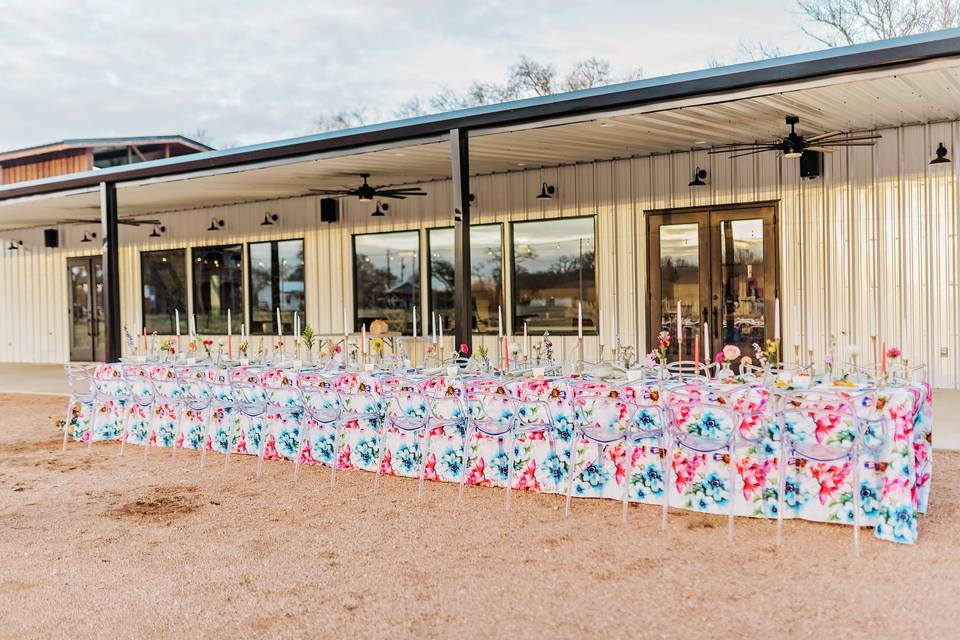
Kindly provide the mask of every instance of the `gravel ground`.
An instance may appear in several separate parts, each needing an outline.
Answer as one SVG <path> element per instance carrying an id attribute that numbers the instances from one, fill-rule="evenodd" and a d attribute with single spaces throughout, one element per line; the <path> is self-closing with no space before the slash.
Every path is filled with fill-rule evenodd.
<path id="1" fill-rule="evenodd" d="M 372 496 L 373 476 L 363 472 L 342 472 L 331 490 L 327 468 L 305 468 L 295 484 L 290 464 L 267 463 L 263 479 L 255 479 L 255 459 L 232 456 L 225 470 L 222 456 L 211 454 L 201 474 L 196 453 L 153 450 L 145 461 L 139 447 L 130 447 L 120 459 L 118 444 L 96 444 L 89 456 L 79 443 L 60 454 L 60 438 L 50 425 L 66 406 L 64 397 L 6 395 L 0 401 L 0 637 L 281 637 L 312 635 L 328 637 L 792 637 L 799 636 L 956 638 L 953 615 L 960 612 L 959 453 L 936 453 L 930 514 L 920 520 L 921 543 L 908 547 L 880 541 L 865 531 L 862 558 L 852 558 L 852 532 L 848 527 L 787 521 L 785 549 L 776 550 L 772 522 L 738 519 L 735 546 L 725 544 L 725 519 L 672 511 L 668 532 L 661 533 L 657 508 L 633 506 L 627 525 L 621 525 L 619 503 L 597 500 L 575 501 L 573 517 L 564 520 L 561 495 L 515 495 L 514 510 L 505 514 L 501 490 L 467 487 L 465 504 L 457 504 L 457 485 L 429 483 L 423 501 L 416 500 L 416 480 L 384 478 L 378 495 Z"/>

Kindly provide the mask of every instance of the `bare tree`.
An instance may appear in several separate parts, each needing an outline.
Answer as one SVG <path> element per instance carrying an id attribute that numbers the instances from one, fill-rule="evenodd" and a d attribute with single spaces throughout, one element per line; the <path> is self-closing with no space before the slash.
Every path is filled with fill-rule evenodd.
<path id="1" fill-rule="evenodd" d="M 544 65 L 523 55 L 519 62 L 510 68 L 510 74 L 507 84 L 507 92 L 515 92 L 519 95 L 525 94 L 530 95 L 543 96 L 556 93 L 555 83 L 556 75 L 556 68 L 552 65 Z"/>
<path id="2" fill-rule="evenodd" d="M 368 121 L 367 108 L 363 107 L 352 110 L 344 110 L 332 113 L 322 113 L 316 118 L 314 123 L 319 130 L 324 131 L 342 130 L 365 125 Z"/>
<path id="3" fill-rule="evenodd" d="M 611 74 L 610 63 L 606 60 L 591 57 L 577 62 L 565 78 L 563 84 L 564 90 L 571 91 L 611 84 L 613 80 Z"/>
<path id="4" fill-rule="evenodd" d="M 812 25 L 800 27 L 805 34 L 828 46 L 848 45 L 870 40 L 891 38 L 960 26 L 960 0 L 796 0 L 801 13 Z"/>

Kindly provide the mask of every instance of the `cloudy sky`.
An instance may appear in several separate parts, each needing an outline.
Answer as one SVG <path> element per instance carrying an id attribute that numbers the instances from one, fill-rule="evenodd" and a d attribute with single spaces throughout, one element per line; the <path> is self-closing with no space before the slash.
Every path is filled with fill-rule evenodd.
<path id="1" fill-rule="evenodd" d="M 234 146 L 316 132 L 318 115 L 363 107 L 374 117 L 391 120 L 395 106 L 414 96 L 429 96 L 445 86 L 460 90 L 473 81 L 499 81 L 522 54 L 556 66 L 561 73 L 578 59 L 593 56 L 609 59 L 616 74 L 641 67 L 647 77 L 706 67 L 711 58 L 726 62 L 742 60 L 741 42 L 760 41 L 793 51 L 815 48 L 797 26 L 799 19 L 790 0 L 659 1 L 477 0 L 471 3 L 427 0 L 339 0 L 335 1 L 237 0 L 218 2 L 165 1 L 0 0 L 0 150 L 77 137 L 206 132 L 215 146 Z"/>

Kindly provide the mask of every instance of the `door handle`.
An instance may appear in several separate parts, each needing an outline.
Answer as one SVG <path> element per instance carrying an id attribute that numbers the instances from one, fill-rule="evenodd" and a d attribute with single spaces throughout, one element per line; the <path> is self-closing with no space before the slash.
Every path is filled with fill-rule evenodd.
<path id="1" fill-rule="evenodd" d="M 718 331 L 719 317 L 718 307 L 714 306 L 712 310 L 713 318 L 712 316 L 713 338 L 716 339 L 719 337 Z"/>

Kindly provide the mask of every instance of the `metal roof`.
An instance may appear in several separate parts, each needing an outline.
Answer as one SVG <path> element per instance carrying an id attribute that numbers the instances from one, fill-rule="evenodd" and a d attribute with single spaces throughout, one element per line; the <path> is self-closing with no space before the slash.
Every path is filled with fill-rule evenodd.
<path id="1" fill-rule="evenodd" d="M 9 160 L 72 149 L 79 149 L 95 147 L 122 147 L 134 145 L 157 144 L 180 144 L 194 149 L 212 151 L 212 147 L 182 135 L 175 134 L 173 135 L 138 136 L 66 139 L 59 141 L 4 151 L 0 152 L 0 161 Z"/>
<path id="2" fill-rule="evenodd" d="M 445 135 L 454 128 L 473 130 L 503 127 L 705 95 L 795 82 L 814 78 L 872 70 L 942 58 L 960 56 L 960 28 L 806 53 L 759 61 L 666 76 L 407 119 L 218 151 L 211 151 L 16 184 L 0 188 L 0 200 L 90 187 L 104 181 L 123 182 L 309 155 L 329 151 L 347 150 L 372 145 L 413 141 Z"/>

